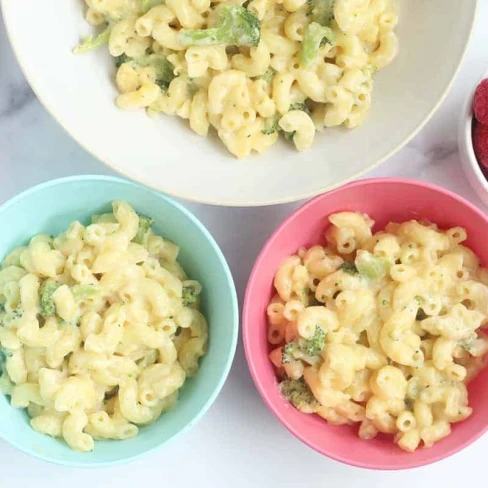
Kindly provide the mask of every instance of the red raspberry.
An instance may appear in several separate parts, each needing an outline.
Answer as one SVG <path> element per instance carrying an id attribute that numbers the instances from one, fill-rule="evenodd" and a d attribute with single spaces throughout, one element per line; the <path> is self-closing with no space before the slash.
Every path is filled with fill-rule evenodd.
<path id="1" fill-rule="evenodd" d="M 484 79 L 478 86 L 476 90 L 473 102 L 473 109 L 475 117 L 480 124 L 488 125 L 488 79 Z"/>
<path id="2" fill-rule="evenodd" d="M 473 119 L 473 145 L 474 151 L 480 165 L 488 170 L 488 125 L 484 125 L 480 123 Z"/>

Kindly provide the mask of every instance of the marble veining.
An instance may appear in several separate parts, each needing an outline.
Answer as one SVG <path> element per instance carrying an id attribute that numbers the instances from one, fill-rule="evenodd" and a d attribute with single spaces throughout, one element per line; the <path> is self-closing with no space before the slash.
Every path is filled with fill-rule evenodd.
<path id="1" fill-rule="evenodd" d="M 0 106 L 0 120 L 9 117 L 13 116 L 22 111 L 24 108 L 35 100 L 35 96 L 32 90 L 27 83 L 18 83 L 7 85 L 6 90 L 7 96 Z"/>

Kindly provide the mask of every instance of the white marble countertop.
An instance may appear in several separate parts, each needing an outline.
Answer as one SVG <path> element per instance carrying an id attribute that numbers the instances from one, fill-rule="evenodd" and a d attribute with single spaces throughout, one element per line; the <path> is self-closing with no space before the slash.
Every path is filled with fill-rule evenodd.
<path id="1" fill-rule="evenodd" d="M 114 480 L 121 488 L 153 484 L 164 486 L 188 486 L 193 485 L 221 487 L 270 486 L 297 486 L 302 483 L 310 487 L 335 486 L 343 488 L 361 485 L 366 488 L 428 486 L 439 484 L 448 488 L 487 479 L 484 464 L 488 450 L 488 434 L 465 450 L 437 464 L 404 472 L 375 472 L 348 467 L 321 456 L 300 443 L 269 412 L 256 391 L 246 365 L 243 349 L 240 343 L 228 381 L 215 404 L 191 432 L 179 438 L 170 447 L 135 463 L 113 468 L 90 470 L 58 467 L 35 460 L 15 450 L 0 439 L 0 488 L 104 487 Z M 89 155 L 64 132 L 38 102 L 21 74 L 7 40 L 4 27 L 0 19 L 0 204 L 28 187 L 53 178 L 76 174 L 111 174 L 110 170 Z M 414 178 L 434 182 L 458 193 L 483 208 L 471 189 L 460 165 L 456 142 L 457 122 L 465 94 L 488 68 L 488 0 L 480 0 L 477 22 L 462 69 L 448 98 L 432 120 L 410 144 L 368 176 L 394 176 Z M 241 301 L 250 270 L 261 246 L 276 227 L 299 203 L 271 207 L 248 209 L 232 209 L 193 204 L 186 204 L 211 231 L 222 248 L 231 266 Z"/>

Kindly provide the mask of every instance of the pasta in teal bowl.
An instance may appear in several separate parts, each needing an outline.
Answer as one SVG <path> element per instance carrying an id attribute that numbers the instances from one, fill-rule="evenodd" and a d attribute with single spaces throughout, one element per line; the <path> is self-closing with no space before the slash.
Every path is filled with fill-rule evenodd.
<path id="1" fill-rule="evenodd" d="M 96 467 L 132 461 L 162 446 L 194 425 L 215 400 L 226 379 L 234 356 L 238 333 L 238 307 L 234 283 L 225 259 L 211 235 L 189 211 L 167 197 L 125 180 L 101 176 L 80 176 L 51 181 L 21 193 L 0 208 L 0 226 L 8 231 L 0 235 L 0 431 L 0 437 L 22 451 L 43 460 L 69 466 Z"/>

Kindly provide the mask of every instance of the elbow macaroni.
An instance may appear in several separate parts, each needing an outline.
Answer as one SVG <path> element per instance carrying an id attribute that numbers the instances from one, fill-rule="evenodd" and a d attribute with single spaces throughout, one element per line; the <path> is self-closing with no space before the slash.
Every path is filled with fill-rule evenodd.
<path id="1" fill-rule="evenodd" d="M 177 261 L 178 247 L 155 234 L 126 202 L 113 202 L 113 213 L 93 217 L 91 225 L 85 226 L 77 221 L 56 238 L 36 235 L 26 247 L 18 248 L 5 257 L 0 268 L 0 389 L 11 398 L 11 405 L 17 408 L 27 408 L 33 429 L 42 434 L 63 438 L 72 449 L 85 452 L 94 449 L 94 439 L 127 439 L 138 434 L 138 426 L 153 422 L 176 403 L 178 392 L 188 377 L 198 373 L 200 358 L 207 352 L 208 328 L 204 315 L 197 310 L 202 287 L 198 282 L 189 280 Z M 86 266 L 86 273 L 78 273 L 76 266 Z"/>
<path id="2" fill-rule="evenodd" d="M 274 286 L 277 292 L 268 307 L 268 341 L 271 345 L 270 359 L 282 379 L 281 392 L 303 413 L 315 413 L 334 425 L 358 423 L 360 439 L 372 439 L 380 432 L 392 435 L 401 449 L 412 452 L 420 446 L 429 447 L 449 434 L 453 423 L 462 421 L 471 415 L 466 385 L 484 366 L 488 357 L 488 338 L 482 330 L 488 321 L 488 284 L 481 279 L 487 274 L 472 251 L 462 245 L 467 238 L 466 230 L 456 227 L 442 232 L 436 225 L 416 222 L 389 223 L 384 231 L 372 234 L 373 222 L 366 214 L 343 212 L 329 216 L 330 225 L 326 233 L 327 245 L 300 249 L 298 253 L 285 259 L 275 275 Z"/>
<path id="3" fill-rule="evenodd" d="M 354 128 L 363 123 L 370 109 L 374 73 L 391 63 L 398 53 L 398 40 L 394 30 L 399 20 L 392 0 L 370 1 L 336 0 L 332 2 L 332 18 L 329 24 L 335 38 L 320 48 L 311 65 L 305 68 L 300 61 L 300 52 L 308 25 L 313 21 L 311 6 L 306 0 L 252 0 L 246 7 L 260 23 L 260 42 L 256 47 L 216 45 L 210 46 L 182 45 L 178 37 L 181 29 L 212 29 L 216 21 L 215 7 L 236 4 L 233 0 L 220 0 L 213 4 L 208 0 L 170 0 L 142 12 L 144 2 L 114 2 L 85 0 L 87 6 L 86 19 L 90 25 L 111 27 L 108 48 L 113 57 L 123 57 L 118 63 L 116 82 L 119 92 L 116 103 L 119 108 L 129 110 L 145 108 L 150 116 L 163 113 L 189 119 L 190 128 L 201 136 L 207 136 L 209 127 L 213 127 L 228 150 L 240 159 L 254 152 L 260 153 L 276 143 L 280 132 L 301 151 L 307 149 L 313 142 L 316 130 L 343 125 L 348 128 Z M 158 80 L 158 69 L 140 60 L 152 55 L 163 57 L 169 62 L 173 80 Z M 297 104 L 303 112 L 298 114 L 296 108 Z"/>

